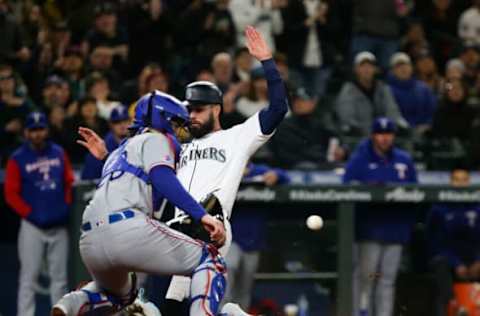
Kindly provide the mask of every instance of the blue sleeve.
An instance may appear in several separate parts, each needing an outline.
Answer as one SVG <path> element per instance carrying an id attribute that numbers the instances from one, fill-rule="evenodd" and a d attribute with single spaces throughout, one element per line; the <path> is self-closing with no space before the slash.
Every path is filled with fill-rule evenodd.
<path id="1" fill-rule="evenodd" d="M 191 196 L 184 188 L 178 180 L 173 170 L 169 167 L 163 165 L 159 165 L 151 169 L 149 174 L 152 184 L 157 192 L 160 194 L 175 206 L 189 214 L 193 218 L 198 221 L 207 213 Z"/>
<path id="2" fill-rule="evenodd" d="M 99 179 L 101 178 L 102 170 L 105 160 L 102 161 L 97 159 L 92 155 L 89 152 L 85 157 L 85 159 L 81 175 L 81 179 L 84 180 L 88 180 Z"/>
<path id="3" fill-rule="evenodd" d="M 345 172 L 341 181 L 345 184 L 355 181 L 361 181 L 359 159 L 356 153 L 346 165 Z"/>
<path id="4" fill-rule="evenodd" d="M 287 184 L 290 182 L 290 178 L 288 174 L 285 170 L 277 168 L 274 169 L 278 177 L 278 184 Z"/>
<path id="5" fill-rule="evenodd" d="M 290 178 L 286 171 L 282 169 L 276 168 L 272 168 L 266 165 L 250 163 L 248 167 L 248 173 L 246 174 L 244 178 L 248 179 L 248 178 L 257 176 L 258 175 L 262 175 L 270 171 L 274 171 L 277 174 L 278 178 L 278 184 L 285 184 L 289 182 L 290 182 Z"/>
<path id="6" fill-rule="evenodd" d="M 447 240 L 448 236 L 446 228 L 446 224 L 443 215 L 443 206 L 436 204 L 438 205 L 433 205 L 426 222 L 427 226 L 426 236 L 427 236 L 429 252 L 432 257 L 439 256 L 446 258 L 452 267 L 456 267 L 462 263 L 462 262 L 452 249 L 449 249 Z"/>
<path id="7" fill-rule="evenodd" d="M 409 164 L 408 165 L 411 170 L 411 172 L 409 174 L 409 182 L 412 183 L 418 183 L 418 178 L 416 169 L 414 164 L 413 161 L 410 160 Z"/>
<path id="8" fill-rule="evenodd" d="M 288 111 L 288 102 L 285 85 L 277 69 L 273 59 L 269 59 L 261 62 L 264 70 L 267 82 L 268 88 L 269 106 L 261 111 L 260 110 L 259 117 L 261 130 L 264 135 L 269 135 L 276 129 Z"/>

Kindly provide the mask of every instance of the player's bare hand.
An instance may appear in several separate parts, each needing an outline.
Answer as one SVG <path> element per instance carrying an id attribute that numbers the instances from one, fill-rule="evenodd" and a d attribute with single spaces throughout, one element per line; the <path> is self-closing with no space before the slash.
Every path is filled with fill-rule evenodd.
<path id="1" fill-rule="evenodd" d="M 262 35 L 252 26 L 247 26 L 245 31 L 246 41 L 246 45 L 248 49 L 250 54 L 260 61 L 266 60 L 272 58 L 272 52 Z"/>
<path id="2" fill-rule="evenodd" d="M 210 236 L 210 238 L 214 244 L 218 247 L 220 247 L 225 243 L 226 235 L 224 226 L 222 222 L 216 219 L 212 216 L 208 214 L 206 214 L 201 218 L 201 222 L 205 229 L 209 232 Z"/>
<path id="3" fill-rule="evenodd" d="M 278 176 L 276 172 L 274 171 L 267 171 L 263 176 L 264 181 L 265 185 L 270 186 L 271 186 L 275 185 L 278 181 Z"/>
<path id="4" fill-rule="evenodd" d="M 77 140 L 77 143 L 83 146 L 88 149 L 91 154 L 97 159 L 102 160 L 108 155 L 108 151 L 106 147 L 105 143 L 101 137 L 92 130 L 88 128 L 83 127 L 79 127 L 78 133 L 84 140 Z"/>

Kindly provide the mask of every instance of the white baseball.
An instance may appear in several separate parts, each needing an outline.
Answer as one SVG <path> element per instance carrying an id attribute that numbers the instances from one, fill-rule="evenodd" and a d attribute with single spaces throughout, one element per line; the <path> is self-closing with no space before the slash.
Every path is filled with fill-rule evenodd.
<path id="1" fill-rule="evenodd" d="M 320 216 L 316 215 L 311 215 L 307 218 L 306 223 L 307 227 L 312 230 L 318 230 L 322 228 L 324 223 L 323 224 L 323 220 Z"/>

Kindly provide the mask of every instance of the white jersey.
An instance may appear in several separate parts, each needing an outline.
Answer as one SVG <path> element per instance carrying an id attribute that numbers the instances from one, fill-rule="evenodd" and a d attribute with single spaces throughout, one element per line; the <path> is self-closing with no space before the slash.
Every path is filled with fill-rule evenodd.
<path id="1" fill-rule="evenodd" d="M 132 165 L 141 168 L 147 175 L 153 167 L 160 165 L 164 165 L 175 168 L 175 152 L 166 136 L 157 132 L 148 132 L 129 139 L 125 145 L 118 148 L 110 154 L 104 166 L 102 173 L 103 177 L 91 201 L 84 212 L 83 221 L 85 222 L 103 215 L 131 208 L 138 210 L 150 216 L 152 213 L 152 186 L 136 176 L 128 172 L 116 171 L 106 176 L 104 176 L 115 163 L 117 163 L 123 150 L 126 151 L 126 160 Z"/>
<path id="2" fill-rule="evenodd" d="M 177 175 L 180 181 L 187 191 L 199 202 L 211 193 L 217 197 L 223 210 L 225 218 L 230 218 L 232 209 L 245 168 L 250 158 L 260 146 L 264 144 L 274 134 L 264 135 L 261 130 L 258 112 L 243 123 L 226 130 L 222 130 L 211 133 L 182 146 L 182 150 L 177 168 Z M 182 210 L 176 209 L 175 215 L 184 214 Z"/>

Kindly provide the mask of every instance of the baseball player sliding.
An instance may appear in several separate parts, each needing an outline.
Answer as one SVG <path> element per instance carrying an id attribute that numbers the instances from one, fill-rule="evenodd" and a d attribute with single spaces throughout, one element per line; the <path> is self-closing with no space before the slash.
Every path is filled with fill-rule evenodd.
<path id="1" fill-rule="evenodd" d="M 207 213 L 185 190 L 175 175 L 175 167 L 181 150 L 174 133 L 189 121 L 187 110 L 181 102 L 172 96 L 158 92 L 151 92 L 139 100 L 139 107 L 146 110 L 141 115 L 142 129 L 133 137 L 123 142 L 108 158 L 102 171 L 102 177 L 93 198 L 85 210 L 81 227 L 82 233 L 79 244 L 81 256 L 94 281 L 79 289 L 66 295 L 55 304 L 52 310 L 52 316 L 103 315 L 112 315 L 131 303 L 136 297 L 135 275 L 128 272 L 137 271 L 159 275 L 184 275 L 192 277 L 190 315 L 216 315 L 226 287 L 224 262 L 213 245 L 197 241 L 151 218 L 152 213 L 165 199 L 186 212 L 209 232 L 209 238 L 219 246 L 225 243 L 225 231 L 222 223 Z"/>
<path id="2" fill-rule="evenodd" d="M 197 201 L 206 201 L 207 207 L 211 213 L 224 220 L 228 240 L 219 252 L 225 256 L 231 243 L 231 232 L 229 220 L 236 195 L 246 166 L 250 158 L 260 146 L 267 142 L 288 111 L 288 103 L 284 84 L 273 60 L 271 51 L 262 36 L 252 27 L 246 27 L 246 44 L 251 54 L 262 63 L 268 84 L 269 106 L 255 114 L 243 123 L 223 131 L 220 124 L 223 98 L 220 89 L 211 82 L 200 81 L 189 84 L 186 89 L 186 98 L 191 119 L 190 132 L 193 140 L 183 145 L 177 169 L 177 176 L 184 187 Z M 189 297 L 190 278 L 186 276 L 175 275 L 172 279 L 167 295 L 167 303 L 166 314 L 173 315 L 180 315 L 178 304 L 173 304 L 174 301 L 180 302 Z M 93 131 L 86 129 L 81 129 L 80 133 L 85 140 L 82 144 L 88 148 L 97 158 L 103 159 L 107 153 L 102 141 Z M 181 209 L 177 207 L 176 218 L 170 223 L 189 223 L 190 221 Z M 135 122 L 136 128 L 141 128 L 140 122 L 141 105 L 137 105 Z M 199 238 L 194 229 L 185 229 L 195 238 Z M 245 313 L 232 311 L 226 314 L 233 315 L 245 315 Z"/>

